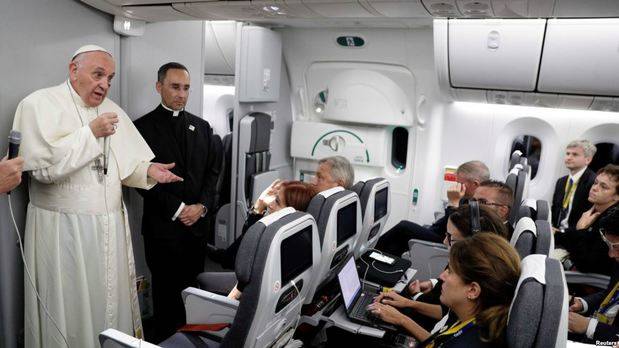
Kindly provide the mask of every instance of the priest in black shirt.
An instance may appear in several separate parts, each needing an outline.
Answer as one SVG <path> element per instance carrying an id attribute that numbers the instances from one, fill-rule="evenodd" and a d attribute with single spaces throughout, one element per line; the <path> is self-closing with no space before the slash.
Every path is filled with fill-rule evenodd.
<path id="1" fill-rule="evenodd" d="M 203 271 L 206 246 L 207 214 L 216 214 L 216 184 L 219 171 L 217 164 L 219 157 L 217 139 L 207 121 L 184 110 L 189 95 L 190 81 L 189 71 L 182 64 L 171 62 L 159 68 L 156 89 L 161 96 L 161 103 L 154 110 L 135 121 L 135 125 L 154 153 L 156 161 L 174 162 L 175 166 L 171 171 L 185 180 L 167 185 L 158 185 L 148 191 L 138 190 L 144 198 L 144 209 L 142 223 L 146 261 L 152 275 L 155 330 L 155 337 L 148 338 L 157 341 L 165 339 L 185 322 L 184 306 L 181 297 L 181 290 L 194 285 L 197 274 Z"/>

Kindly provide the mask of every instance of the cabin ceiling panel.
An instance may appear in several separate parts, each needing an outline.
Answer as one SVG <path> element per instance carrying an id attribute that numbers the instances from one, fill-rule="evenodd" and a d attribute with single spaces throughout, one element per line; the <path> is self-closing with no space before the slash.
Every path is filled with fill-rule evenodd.
<path id="1" fill-rule="evenodd" d="M 183 0 L 80 0 L 83 2 L 108 13 L 151 21 L 201 19 L 240 20 L 300 27 L 313 26 L 306 21 L 319 21 L 325 18 L 333 19 L 335 23 L 318 23 L 333 27 L 350 26 L 349 19 L 360 21 L 352 24 L 358 27 L 360 23 L 368 27 L 394 27 L 405 28 L 409 27 L 407 22 L 386 23 L 379 22 L 384 19 L 416 19 L 429 17 L 440 18 L 596 18 L 619 17 L 619 1 L 615 0 L 435 0 L 256 0 L 252 1 L 196 0 L 191 1 Z"/>
<path id="2" fill-rule="evenodd" d="M 186 0 L 104 0 L 109 3 L 116 6 L 122 6 L 145 5 L 168 5 L 172 3 L 179 3 L 186 2 Z"/>
<path id="3" fill-rule="evenodd" d="M 149 5 L 147 6 L 126 6 L 122 7 L 123 11 L 128 14 L 133 18 L 137 18 L 152 22 L 166 21 L 187 20 L 197 20 L 201 19 L 176 10 L 170 5 Z"/>
<path id="4" fill-rule="evenodd" d="M 333 1 L 325 0 L 303 0 L 304 4 L 313 11 L 324 17 L 353 18 L 363 18 L 381 16 L 374 11 L 369 10 L 365 8 L 356 0 Z"/>
<path id="5" fill-rule="evenodd" d="M 393 18 L 431 18 L 430 14 L 428 13 L 420 0 L 403 1 L 401 0 L 360 0 L 360 2 L 364 7 L 373 9 L 376 12 L 382 16 Z"/>
<path id="6" fill-rule="evenodd" d="M 281 18 L 312 18 L 318 16 L 299 1 L 295 2 L 290 1 L 285 3 L 281 1 L 218 1 L 214 2 L 188 2 L 171 5 L 177 10 L 190 15 L 206 19 L 224 19 L 247 20 L 268 20 L 275 21 Z"/>
<path id="7" fill-rule="evenodd" d="M 559 17 L 585 17 L 594 18 L 615 17 L 619 17 L 619 1 L 615 0 L 599 0 L 593 1 L 571 0 L 560 0 L 555 7 L 554 16 Z"/>
<path id="8" fill-rule="evenodd" d="M 236 38 L 236 33 L 237 23 L 233 21 L 206 21 L 204 28 L 205 30 L 205 48 L 204 53 L 205 75 L 235 75 Z"/>

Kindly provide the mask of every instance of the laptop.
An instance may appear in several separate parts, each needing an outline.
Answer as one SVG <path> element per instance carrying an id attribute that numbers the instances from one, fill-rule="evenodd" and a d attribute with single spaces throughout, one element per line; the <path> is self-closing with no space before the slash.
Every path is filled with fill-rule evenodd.
<path id="1" fill-rule="evenodd" d="M 354 258 L 350 257 L 338 274 L 338 278 L 347 315 L 350 320 L 359 323 L 371 326 L 379 326 L 391 329 L 392 326 L 376 318 L 367 310 L 367 306 L 374 301 L 374 297 L 378 294 L 376 290 L 364 290 L 361 285 Z"/>

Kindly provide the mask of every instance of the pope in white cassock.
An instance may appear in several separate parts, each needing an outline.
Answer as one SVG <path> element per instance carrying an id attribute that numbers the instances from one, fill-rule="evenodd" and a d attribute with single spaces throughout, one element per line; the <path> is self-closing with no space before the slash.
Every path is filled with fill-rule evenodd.
<path id="1" fill-rule="evenodd" d="M 71 348 L 98 347 L 97 335 L 107 328 L 115 328 L 141 338 L 142 330 L 137 295 L 133 252 L 126 210 L 122 201 L 121 185 L 149 189 L 156 184 L 183 180 L 168 171 L 175 165 L 148 162 L 155 157 L 124 111 L 106 96 L 116 68 L 111 55 L 101 47 L 89 45 L 77 50 L 69 65 L 69 79 L 57 86 L 36 91 L 25 98 L 18 106 L 13 127 L 23 133 L 20 154 L 25 160 L 24 171 L 29 171 L 31 178 L 29 188 L 30 202 L 28 206 L 25 235 L 26 263 L 42 300 L 40 304 L 26 274 L 25 279 L 25 347 L 66 347 L 65 338 Z M 104 137 L 109 137 L 109 156 L 104 149 Z M 47 307 L 53 320 L 46 314 L 43 304 Z M 62 335 L 58 331 L 53 322 L 57 323 Z"/>

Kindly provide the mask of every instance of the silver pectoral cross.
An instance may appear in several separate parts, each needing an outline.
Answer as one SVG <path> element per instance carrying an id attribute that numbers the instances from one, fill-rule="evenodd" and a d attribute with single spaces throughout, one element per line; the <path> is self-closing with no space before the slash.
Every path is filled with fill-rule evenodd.
<path id="1" fill-rule="evenodd" d="M 104 172 L 103 159 L 103 155 L 101 155 L 95 159 L 94 164 L 91 168 L 93 170 L 97 171 L 97 178 L 100 184 L 101 183 L 102 183 L 104 179 Z"/>

